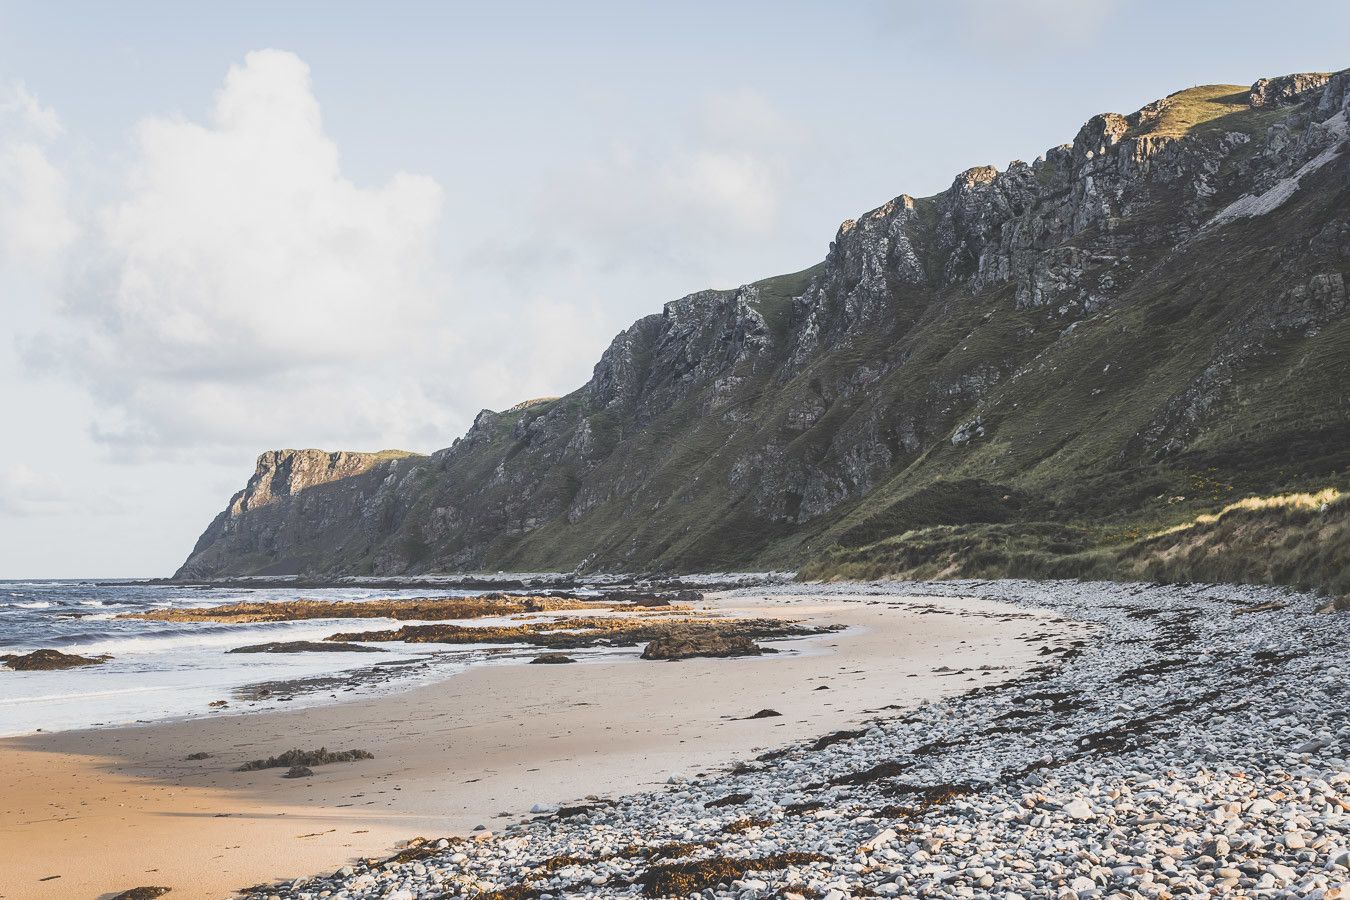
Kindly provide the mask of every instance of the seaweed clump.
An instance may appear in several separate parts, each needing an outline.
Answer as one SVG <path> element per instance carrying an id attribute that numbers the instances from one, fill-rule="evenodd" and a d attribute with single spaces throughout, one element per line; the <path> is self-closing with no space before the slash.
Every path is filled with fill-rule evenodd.
<path id="1" fill-rule="evenodd" d="M 363 750 L 351 750 L 331 752 L 322 747 L 316 750 L 293 749 L 274 757 L 250 761 L 239 767 L 238 771 L 253 771 L 271 768 L 289 768 L 322 765 L 332 763 L 374 759 L 373 753 Z"/>
<path id="2" fill-rule="evenodd" d="M 748 872 L 774 870 L 829 861 L 828 857 L 817 853 L 787 852 L 758 858 L 738 859 L 719 857 L 652 867 L 637 879 L 646 897 L 682 897 L 740 879 Z"/>

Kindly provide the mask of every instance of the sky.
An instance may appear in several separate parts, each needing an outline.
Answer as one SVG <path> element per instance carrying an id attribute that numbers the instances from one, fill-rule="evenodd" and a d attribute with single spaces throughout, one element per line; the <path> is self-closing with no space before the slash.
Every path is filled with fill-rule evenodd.
<path id="1" fill-rule="evenodd" d="M 777 2 L 186 3 L 0 2 L 0 562 L 0 578 L 168 576 L 250 473 L 259 451 L 285 447 L 435 450 L 461 436 L 479 410 L 575 390 L 616 332 L 682 294 L 799 270 L 822 259 L 839 223 L 902 193 L 932 195 L 972 166 L 1033 159 L 1099 111 L 1126 112 L 1193 84 L 1249 83 L 1262 76 L 1350 67 L 1350 3 L 1301 2 L 1297 16 L 1271 16 L 1268 3 L 1077 0 Z"/>

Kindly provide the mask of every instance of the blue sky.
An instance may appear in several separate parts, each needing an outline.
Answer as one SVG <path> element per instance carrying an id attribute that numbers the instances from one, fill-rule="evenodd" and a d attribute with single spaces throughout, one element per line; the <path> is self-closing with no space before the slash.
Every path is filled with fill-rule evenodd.
<path id="1" fill-rule="evenodd" d="M 681 294 L 803 268 L 821 259 L 838 223 L 902 193 L 933 194 L 968 166 L 1034 158 L 1098 111 L 1126 112 L 1185 86 L 1349 66 L 1350 4 L 1300 3 L 1296 15 L 1272 15 L 1268 3 L 964 0 L 943 4 L 874 1 L 855 3 L 0 3 L 0 285 L 7 315 L 0 341 L 0 409 L 9 439 L 0 443 L 0 577 L 168 574 L 267 447 L 438 449 L 460 435 L 477 411 L 578 387 L 615 331 Z"/>

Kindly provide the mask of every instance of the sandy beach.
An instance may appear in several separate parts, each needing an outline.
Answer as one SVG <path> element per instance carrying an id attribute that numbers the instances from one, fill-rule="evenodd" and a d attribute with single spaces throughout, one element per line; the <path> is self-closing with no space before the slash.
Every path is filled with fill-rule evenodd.
<path id="1" fill-rule="evenodd" d="M 481 825 L 490 830 L 528 815 L 530 807 L 633 791 L 724 765 L 797 739 L 818 736 L 985 683 L 1001 682 L 1036 662 L 1040 647 L 1070 634 L 1073 625 L 986 600 L 892 596 L 847 599 L 796 595 L 773 598 L 770 590 L 754 598 L 708 597 L 707 608 L 847 626 L 843 632 L 777 644 L 784 652 L 764 657 L 653 662 L 631 657 L 563 666 L 489 665 L 396 695 L 294 712 L 269 712 L 142 726 L 45 734 L 0 740 L 0 898 L 101 897 L 140 885 L 168 885 L 173 897 L 218 898 L 255 884 L 334 870 L 353 858 L 386 855 L 407 838 L 464 834 Z M 234 771 L 241 763 L 296 747 L 370 750 L 375 759 L 316 767 L 314 778 L 283 779 L 282 770 Z M 749 719 L 764 708 L 782 715 Z M 212 754 L 207 760 L 187 761 L 198 751 Z"/>

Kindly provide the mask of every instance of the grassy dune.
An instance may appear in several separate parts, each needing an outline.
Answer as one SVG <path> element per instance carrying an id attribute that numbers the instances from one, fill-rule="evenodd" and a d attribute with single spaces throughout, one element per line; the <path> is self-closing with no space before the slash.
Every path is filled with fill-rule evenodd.
<path id="1" fill-rule="evenodd" d="M 1139 524 L 1111 527 L 1041 521 L 940 525 L 918 528 L 861 546 L 832 548 L 803 567 L 799 576 L 808 581 L 891 577 L 915 579 L 1017 577 L 1042 578 L 1102 578 L 1167 582 L 1200 581 L 1287 585 L 1343 598 L 1350 594 L 1350 495 L 1337 486 L 1316 491 L 1249 497 L 1174 524 L 1145 529 Z"/>

